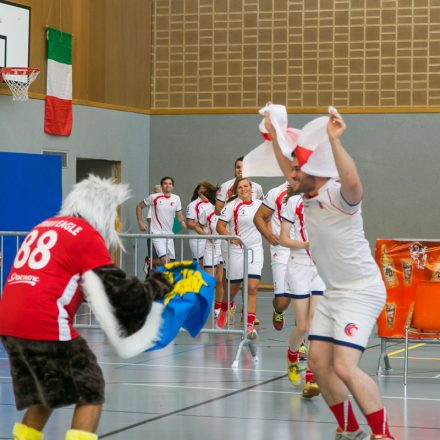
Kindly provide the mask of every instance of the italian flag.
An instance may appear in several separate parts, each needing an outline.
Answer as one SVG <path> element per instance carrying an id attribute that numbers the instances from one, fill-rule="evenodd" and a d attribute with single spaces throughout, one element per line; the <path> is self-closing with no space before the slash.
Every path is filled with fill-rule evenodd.
<path id="1" fill-rule="evenodd" d="M 70 136 L 72 127 L 72 35 L 49 27 L 47 31 L 48 47 L 47 88 L 45 106 L 45 117 L 44 132 L 50 134 L 64 136 Z"/>

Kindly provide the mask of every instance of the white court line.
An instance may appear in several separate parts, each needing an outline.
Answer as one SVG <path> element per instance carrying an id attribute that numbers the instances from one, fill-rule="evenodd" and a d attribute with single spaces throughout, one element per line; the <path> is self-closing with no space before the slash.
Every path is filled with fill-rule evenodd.
<path id="1" fill-rule="evenodd" d="M 184 389 L 201 390 L 229 391 L 228 392 L 240 391 L 240 389 L 225 388 L 209 387 L 198 387 L 179 385 L 167 385 L 155 384 L 133 383 L 119 383 L 116 385 L 151 387 L 176 388 Z M 384 399 L 404 400 L 427 401 L 439 401 L 440 403 L 440 398 L 422 398 L 416 397 L 394 396 L 384 396 L 380 396 Z M 287 394 L 302 395 L 302 392 L 292 391 L 261 390 L 257 389 L 252 389 L 250 390 L 245 390 L 248 392 L 260 393 L 279 394 Z M 106 384 L 109 386 L 114 384 Z"/>
<path id="2" fill-rule="evenodd" d="M 216 367 L 200 366 L 168 365 L 164 365 L 144 363 L 127 363 L 121 362 L 123 363 L 115 362 L 98 362 L 99 364 L 104 365 L 134 366 L 144 366 L 158 368 L 173 368 L 184 369 L 184 368 L 188 369 L 219 370 L 230 370 L 231 372 L 238 371 L 252 371 L 256 372 L 279 373 L 284 373 L 288 374 L 286 370 L 269 370 L 250 368 L 239 368 L 233 369 L 230 367 Z"/>
<path id="3" fill-rule="evenodd" d="M 127 386 L 169 388 L 189 389 L 194 390 L 204 390 L 208 391 L 212 390 L 217 391 L 226 391 L 230 392 L 239 391 L 240 389 L 229 388 L 211 387 L 199 387 L 180 385 L 153 384 L 135 383 L 125 383 L 123 382 L 114 384 L 112 383 L 107 383 L 106 386 Z M 384 399 L 405 400 L 426 401 L 439 401 L 440 403 L 440 398 L 421 398 L 415 397 L 393 396 L 386 396 L 382 395 L 381 397 Z M 292 391 L 263 390 L 260 389 L 252 389 L 246 391 L 257 393 L 282 394 L 302 395 L 302 392 Z M 11 379 L 11 377 L 0 377 L 0 379 Z M 389 377 L 403 377 L 401 376 L 386 376 Z"/>

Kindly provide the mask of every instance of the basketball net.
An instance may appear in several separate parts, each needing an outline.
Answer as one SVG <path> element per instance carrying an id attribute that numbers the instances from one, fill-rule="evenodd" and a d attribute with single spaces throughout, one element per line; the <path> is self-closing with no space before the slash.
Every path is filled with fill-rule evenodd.
<path id="1" fill-rule="evenodd" d="M 0 69 L 0 80 L 3 76 L 3 81 L 7 84 L 11 91 L 14 101 L 28 101 L 28 91 L 29 87 L 33 82 L 39 74 L 40 70 L 36 68 L 5 67 L 5 68 Z"/>

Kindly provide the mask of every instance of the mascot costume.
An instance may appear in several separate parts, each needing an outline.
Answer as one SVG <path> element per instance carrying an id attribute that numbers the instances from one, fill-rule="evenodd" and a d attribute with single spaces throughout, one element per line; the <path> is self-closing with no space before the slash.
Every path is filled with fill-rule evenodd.
<path id="1" fill-rule="evenodd" d="M 185 326 L 194 337 L 203 326 L 209 313 L 215 281 L 193 264 L 180 271 L 179 262 L 161 273 L 153 272 L 143 281 L 128 275 L 112 262 L 109 249 L 123 246 L 116 231 L 117 207 L 129 198 L 128 184 L 114 184 L 111 180 L 91 176 L 76 185 L 64 201 L 59 215 L 48 219 L 33 228 L 22 243 L 13 263 L 0 300 L 0 336 L 9 358 L 16 405 L 18 410 L 27 409 L 21 422 L 13 426 L 13 440 L 43 440 L 42 431 L 54 408 L 75 405 L 71 428 L 66 433 L 65 440 L 94 440 L 104 399 L 104 378 L 95 356 L 73 325 L 74 316 L 83 301 L 87 301 L 110 342 L 121 357 L 131 357 L 149 349 L 159 348 L 174 339 L 180 326 Z M 169 319 L 175 320 L 173 333 L 164 328 L 165 309 Z M 192 302 L 184 296 L 189 288 L 197 300 Z M 185 317 L 179 316 L 179 301 L 184 302 Z"/>

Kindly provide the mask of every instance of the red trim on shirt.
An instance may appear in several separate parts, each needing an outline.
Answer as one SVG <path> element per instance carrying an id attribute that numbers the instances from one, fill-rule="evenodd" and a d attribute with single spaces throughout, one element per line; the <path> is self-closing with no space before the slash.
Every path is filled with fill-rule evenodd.
<path id="1" fill-rule="evenodd" d="M 157 204 L 159 199 L 161 198 L 165 198 L 167 199 L 171 197 L 170 195 L 158 195 L 153 201 L 153 206 L 156 219 L 161 228 L 162 228 L 162 225 L 158 217 L 157 210 Z"/>
<path id="2" fill-rule="evenodd" d="M 200 208 L 199 208 L 201 204 L 205 204 L 209 202 L 208 201 L 202 200 L 201 201 L 195 204 L 195 208 L 197 221 L 199 221 L 200 215 Z"/>
<path id="3" fill-rule="evenodd" d="M 239 236 L 238 223 L 238 212 L 240 208 L 244 205 L 250 205 L 253 203 L 252 199 L 251 201 L 245 202 L 243 201 L 237 204 L 237 206 L 235 207 L 233 212 L 234 226 L 235 235 Z"/>
<path id="4" fill-rule="evenodd" d="M 298 217 L 300 225 L 300 233 L 301 237 L 303 240 L 303 242 L 307 242 L 307 236 L 304 221 L 304 207 L 302 199 L 297 205 L 295 211 L 297 217 Z M 310 252 L 307 248 L 306 251 L 307 253 L 310 257 Z"/>
<path id="5" fill-rule="evenodd" d="M 232 184 L 228 189 L 226 192 L 226 202 L 232 195 L 233 185 L 235 184 Z"/>
<path id="6" fill-rule="evenodd" d="M 285 189 L 279 194 L 275 201 L 275 202 L 277 209 L 277 215 L 280 222 L 281 224 L 281 213 L 283 200 L 285 196 L 287 193 L 287 189 Z"/>
<path id="7" fill-rule="evenodd" d="M 351 213 L 352 212 L 348 212 L 341 209 L 334 204 L 329 191 L 327 188 L 327 194 L 329 198 L 330 203 L 334 208 L 343 213 L 347 215 L 353 215 L 357 213 L 359 211 L 357 210 L 355 211 Z"/>
<path id="8" fill-rule="evenodd" d="M 212 222 L 212 218 L 215 214 L 215 211 L 212 211 L 207 217 L 207 221 L 209 230 L 211 233 L 211 234 L 213 233 L 212 230 L 211 226 Z"/>

